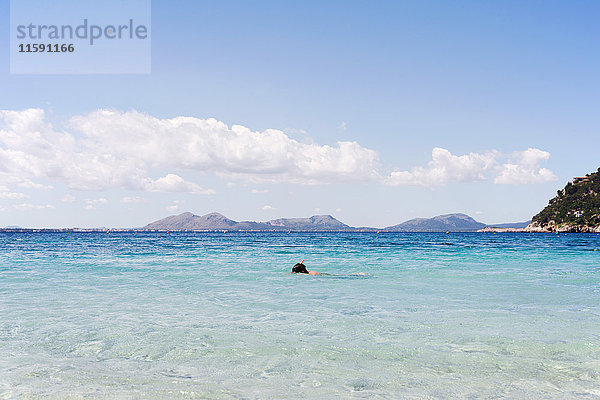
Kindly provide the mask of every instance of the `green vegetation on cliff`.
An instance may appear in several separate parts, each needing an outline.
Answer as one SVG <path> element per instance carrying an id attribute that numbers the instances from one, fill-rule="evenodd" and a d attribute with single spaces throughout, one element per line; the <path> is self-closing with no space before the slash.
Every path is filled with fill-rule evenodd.
<path id="1" fill-rule="evenodd" d="M 540 213 L 533 217 L 532 222 L 542 226 L 546 226 L 550 225 L 559 226 L 564 224 L 585 227 L 596 227 L 600 226 L 600 167 L 597 172 L 581 177 L 576 178 L 567 184 L 564 189 L 558 191 L 556 197 L 550 200 L 549 205 L 543 209 Z"/>

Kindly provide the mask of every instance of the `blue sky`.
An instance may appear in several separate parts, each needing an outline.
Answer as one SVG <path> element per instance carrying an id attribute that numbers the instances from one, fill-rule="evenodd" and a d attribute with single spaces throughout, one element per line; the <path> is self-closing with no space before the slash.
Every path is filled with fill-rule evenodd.
<path id="1" fill-rule="evenodd" d="M 351 225 L 387 226 L 412 218 L 462 211 L 486 223 L 528 220 L 570 179 L 598 169 L 600 68 L 598 49 L 600 4 L 592 1 L 518 1 L 268 2 L 152 2 L 152 74 L 14 75 L 9 74 L 9 1 L 1 1 L 0 8 L 0 109 L 17 112 L 12 118 L 27 118 L 51 143 L 58 131 L 78 142 L 71 150 L 86 158 L 109 153 L 117 161 L 98 164 L 77 163 L 64 145 L 49 146 L 41 156 L 35 151 L 35 139 L 0 117 L 0 135 L 22 137 L 22 142 L 1 141 L 0 148 L 38 167 L 23 167 L 13 158 L 0 183 L 0 226 L 138 226 L 167 215 L 187 211 L 202 214 L 217 210 L 234 219 L 266 220 L 283 216 L 330 214 Z M 122 136 L 133 132 L 142 141 L 162 143 L 170 138 L 173 149 L 136 152 Z M 197 135 L 207 138 L 212 128 L 197 127 L 211 117 L 223 123 L 212 138 L 191 149 Z M 190 126 L 172 127 L 170 120 L 182 116 L 194 118 Z M 222 144 L 236 124 L 248 129 Z M 225 149 L 208 162 L 197 154 Z M 105 175 L 99 184 L 88 176 L 96 171 Z M 151 130 L 155 124 L 167 126 L 160 135 Z M 70 167 L 42 167 L 60 164 L 62 159 L 71 161 Z M 337 142 L 354 143 L 354 147 L 340 147 Z M 22 114 L 31 108 L 43 113 Z M 112 130 L 103 138 L 101 129 Z M 95 146 L 85 144 L 93 136 Z"/>

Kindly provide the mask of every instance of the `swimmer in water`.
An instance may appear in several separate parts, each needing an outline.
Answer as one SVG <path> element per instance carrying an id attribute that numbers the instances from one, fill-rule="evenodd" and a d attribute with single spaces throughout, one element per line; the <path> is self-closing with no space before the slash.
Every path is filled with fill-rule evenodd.
<path id="1" fill-rule="evenodd" d="M 314 275 L 318 275 L 319 273 L 315 271 L 311 271 L 307 270 L 305 265 L 303 264 L 305 260 L 301 260 L 303 261 L 294 265 L 291 272 L 292 274 L 296 273 L 300 273 Z"/>

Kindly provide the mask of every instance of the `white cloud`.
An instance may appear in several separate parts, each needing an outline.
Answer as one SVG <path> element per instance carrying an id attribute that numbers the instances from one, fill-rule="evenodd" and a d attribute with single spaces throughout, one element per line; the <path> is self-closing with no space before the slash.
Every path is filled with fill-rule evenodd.
<path id="1" fill-rule="evenodd" d="M 166 207 L 167 211 L 174 211 L 172 212 L 179 210 L 179 205 L 181 205 L 185 203 L 185 200 L 173 200 L 170 205 Z"/>
<path id="2" fill-rule="evenodd" d="M 216 192 L 210 189 L 206 190 L 194 183 L 185 181 L 184 179 L 177 175 L 173 174 L 169 174 L 164 177 L 152 181 L 148 181 L 145 186 L 148 191 L 169 192 L 185 192 L 199 194 L 213 194 Z"/>
<path id="3" fill-rule="evenodd" d="M 448 150 L 440 148 L 434 148 L 432 152 L 432 158 L 427 167 L 415 167 L 408 171 L 393 171 L 389 177 L 382 179 L 385 184 L 394 186 L 407 185 L 417 185 L 430 187 L 443 186 L 449 183 L 463 183 L 487 180 L 491 174 L 495 174 L 494 183 L 499 184 L 530 184 L 548 182 L 557 178 L 549 169 L 540 167 L 541 162 L 550 158 L 550 153 L 538 149 L 530 148 L 524 151 L 517 151 L 512 153 L 510 162 L 500 165 L 497 161 L 507 157 L 494 149 L 483 153 L 471 153 L 459 156 L 451 154 Z"/>
<path id="4" fill-rule="evenodd" d="M 23 203 L 12 206 L 16 209 L 20 211 L 27 211 L 43 209 L 48 209 L 53 208 L 53 206 L 48 204 L 44 205 L 38 205 L 27 203 Z"/>
<path id="5" fill-rule="evenodd" d="M 0 199 L 7 199 L 11 200 L 18 199 L 23 199 L 29 197 L 29 196 L 23 193 L 13 192 L 0 191 Z"/>
<path id="6" fill-rule="evenodd" d="M 272 211 L 277 209 L 269 205 L 266 205 L 262 207 L 263 210 Z"/>
<path id="7" fill-rule="evenodd" d="M 414 167 L 409 171 L 395 171 L 383 182 L 391 186 L 408 185 L 433 186 L 443 186 L 449 183 L 462 182 L 469 182 L 485 180 L 484 172 L 494 166 L 499 153 L 495 151 L 490 151 L 482 154 L 476 153 L 470 153 L 466 155 L 458 156 L 451 154 L 448 150 L 441 148 L 434 148 L 432 151 L 432 158 L 427 167 Z"/>
<path id="8" fill-rule="evenodd" d="M 553 181 L 557 179 L 554 173 L 548 169 L 540 166 L 541 162 L 550 158 L 550 153 L 538 149 L 530 148 L 524 151 L 513 152 L 511 161 L 499 167 L 500 174 L 495 178 L 494 183 L 501 184 L 515 184 L 519 185 L 541 183 Z"/>
<path id="9" fill-rule="evenodd" d="M 264 189 L 265 190 L 256 189 L 252 189 L 251 192 L 253 194 L 264 194 L 269 192 L 268 190 Z"/>
<path id="10" fill-rule="evenodd" d="M 31 189 L 45 190 L 49 190 L 53 188 L 53 186 L 49 185 L 40 184 L 27 179 L 23 179 L 18 185 L 19 187 Z"/>
<path id="11" fill-rule="evenodd" d="M 303 143 L 291 138 L 280 130 L 270 129 L 258 132 L 239 125 L 228 126 L 218 120 L 187 117 L 160 119 L 142 113 L 101 110 L 87 114 L 73 116 L 65 129 L 56 129 L 47 122 L 44 111 L 38 108 L 21 111 L 0 111 L 0 165 L 7 174 L 25 179 L 45 179 L 65 183 L 69 188 L 83 190 L 103 190 L 117 188 L 135 190 L 190 190 L 195 193 L 213 193 L 193 183 L 176 182 L 172 177 L 178 177 L 177 171 L 186 171 L 254 182 L 287 182 L 307 184 L 366 181 L 377 179 L 378 153 L 353 142 L 339 142 L 334 146 Z M 163 171 L 163 178 L 149 176 L 150 171 Z"/>
<path id="12" fill-rule="evenodd" d="M 53 188 L 52 186 L 39 183 L 33 181 L 23 176 L 23 174 L 20 175 L 14 171 L 9 168 L 11 166 L 7 165 L 0 165 L 0 184 L 2 184 L 2 187 L 6 188 L 5 184 L 6 185 L 13 187 L 28 189 L 43 190 L 48 190 Z M 1 144 L 1 139 L 2 132 L 0 129 L 0 161 L 7 161 L 1 157 L 3 150 Z"/>
<path id="13" fill-rule="evenodd" d="M 99 198 L 97 199 L 90 199 L 86 200 L 86 203 L 89 204 L 93 205 L 102 204 L 107 204 L 108 202 L 109 201 L 105 198 Z"/>
<path id="14" fill-rule="evenodd" d="M 434 148 L 429 164 L 381 176 L 378 153 L 351 141 L 341 141 L 333 145 L 320 145 L 308 139 L 302 143 L 280 130 L 253 131 L 241 125 L 229 126 L 217 120 L 182 117 L 163 119 L 134 111 L 101 110 L 72 117 L 67 125 L 57 129 L 47 122 L 44 111 L 39 108 L 21 111 L 0 111 L 0 184 L 38 189 L 51 187 L 37 182 L 61 183 L 72 189 L 97 190 L 121 189 L 154 192 L 184 192 L 200 194 L 214 194 L 213 190 L 204 188 L 197 183 L 186 180 L 181 176 L 215 175 L 229 182 L 319 184 L 354 182 L 381 182 L 390 186 L 405 185 L 438 186 L 456 182 L 470 182 L 488 179 L 490 173 L 497 172 L 496 183 L 534 183 L 555 179 L 552 172 L 539 166 L 548 153 L 535 149 L 514 153 L 513 160 L 498 167 L 501 154 L 496 151 L 455 155 L 443 148 Z"/>
<path id="15" fill-rule="evenodd" d="M 61 202 L 67 203 L 71 203 L 75 201 L 76 199 L 73 195 L 67 194 L 68 195 L 63 196 L 61 200 Z"/>
<path id="16" fill-rule="evenodd" d="M 148 201 L 148 199 L 141 197 L 136 197 L 125 197 L 121 198 L 120 202 L 123 203 L 147 203 Z"/>
<path id="17" fill-rule="evenodd" d="M 341 212 L 344 211 L 340 208 L 336 208 L 335 211 L 337 212 Z"/>
<path id="18" fill-rule="evenodd" d="M 314 212 L 320 212 L 321 210 L 321 209 L 317 207 L 318 208 L 314 208 Z"/>
<path id="19" fill-rule="evenodd" d="M 347 123 L 345 122 L 341 122 L 341 123 L 338 127 L 338 129 L 342 131 L 346 131 L 347 129 Z"/>
<path id="20" fill-rule="evenodd" d="M 96 209 L 96 205 L 108 204 L 108 200 L 105 198 L 99 198 L 97 199 L 86 199 L 84 209 L 88 210 L 92 210 Z"/>

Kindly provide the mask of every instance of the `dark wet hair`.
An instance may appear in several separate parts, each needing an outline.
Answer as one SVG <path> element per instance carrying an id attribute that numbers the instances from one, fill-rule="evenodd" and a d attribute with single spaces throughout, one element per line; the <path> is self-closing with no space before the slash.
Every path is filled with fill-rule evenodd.
<path id="1" fill-rule="evenodd" d="M 303 263 L 298 263 L 294 265 L 292 269 L 292 273 L 304 273 L 308 274 L 308 271 Z"/>

